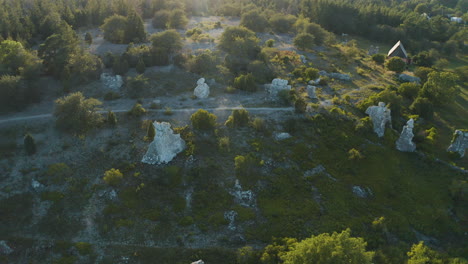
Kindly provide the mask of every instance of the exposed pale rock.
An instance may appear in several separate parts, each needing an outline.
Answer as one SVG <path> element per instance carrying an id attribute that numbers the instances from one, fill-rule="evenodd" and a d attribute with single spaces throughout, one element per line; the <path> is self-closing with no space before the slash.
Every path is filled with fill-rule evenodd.
<path id="1" fill-rule="evenodd" d="M 373 123 L 374 128 L 374 132 L 380 137 L 384 137 L 383 136 L 385 132 L 385 127 L 387 123 L 391 123 L 391 110 L 387 108 L 383 102 L 379 102 L 378 106 L 370 106 L 366 111 L 366 115 L 367 113 L 370 117 Z"/>
<path id="2" fill-rule="evenodd" d="M 307 59 L 304 55 L 300 55 L 300 58 L 301 62 L 305 64 L 306 62 L 307 64 Z"/>
<path id="3" fill-rule="evenodd" d="M 316 92 L 316 87 L 311 85 L 308 85 L 307 87 L 307 91 L 309 98 L 313 99 L 317 99 Z"/>
<path id="4" fill-rule="evenodd" d="M 13 253 L 13 249 L 7 245 L 9 244 L 5 243 L 7 242 L 3 240 L 1 241 L 0 242 L 0 255 L 8 255 L 12 253 Z"/>
<path id="5" fill-rule="evenodd" d="M 309 85 L 319 85 L 321 80 L 321 78 L 317 78 L 316 80 L 311 80 L 309 81 Z"/>
<path id="6" fill-rule="evenodd" d="M 154 122 L 153 124 L 155 128 L 156 133 L 153 142 L 150 144 L 147 152 L 144 156 L 142 160 L 143 163 L 152 164 L 158 164 L 167 163 L 171 161 L 176 155 L 185 149 L 185 141 L 181 138 L 179 134 L 174 134 L 170 124 L 166 122 Z"/>
<path id="7" fill-rule="evenodd" d="M 269 85 L 267 86 L 267 90 L 270 96 L 270 97 L 275 98 L 277 97 L 279 92 L 283 90 L 287 90 L 287 91 L 291 90 L 291 85 L 288 85 L 288 82 L 289 81 L 277 78 L 272 81 L 271 85 Z"/>
<path id="8" fill-rule="evenodd" d="M 275 133 L 274 136 L 275 140 L 279 141 L 287 139 L 292 137 L 289 133 L 283 132 L 279 132 L 281 133 Z"/>
<path id="9" fill-rule="evenodd" d="M 119 75 L 117 75 L 113 76 L 107 73 L 102 73 L 100 77 L 101 82 L 108 88 L 115 90 L 117 90 L 121 88 L 123 84 L 123 80 L 121 76 Z"/>
<path id="10" fill-rule="evenodd" d="M 334 181 L 337 181 L 337 179 L 333 177 L 328 173 L 323 165 L 319 165 L 314 168 L 306 171 L 304 173 L 304 177 L 312 177 L 316 175 L 317 174 L 322 174 L 329 178 L 330 179 Z"/>
<path id="11" fill-rule="evenodd" d="M 228 229 L 230 230 L 234 230 L 236 229 L 235 222 L 235 218 L 237 217 L 238 213 L 235 211 L 231 210 L 224 213 L 224 218 L 229 221 Z"/>
<path id="12" fill-rule="evenodd" d="M 456 130 L 454 134 L 453 139 L 451 144 L 446 151 L 450 151 L 459 153 L 461 157 L 463 157 L 465 153 L 465 149 L 467 149 L 468 147 L 468 130 L 463 130 L 465 131 L 460 130 Z"/>
<path id="13" fill-rule="evenodd" d="M 44 185 L 37 181 L 33 179 L 32 180 L 31 185 L 33 189 L 36 189 L 34 190 L 40 189 L 44 187 Z"/>
<path id="14" fill-rule="evenodd" d="M 234 198 L 235 202 L 243 206 L 250 207 L 254 207 L 255 205 L 255 196 L 253 192 L 251 190 L 243 191 L 241 186 L 238 180 L 236 180 L 235 185 L 232 191 L 230 191 L 230 194 L 234 196 Z"/>
<path id="15" fill-rule="evenodd" d="M 197 86 L 194 90 L 194 95 L 195 97 L 203 99 L 208 98 L 208 97 L 210 93 L 210 89 L 208 85 L 208 84 L 205 83 L 205 79 L 204 78 L 200 78 L 197 82 Z"/>
<path id="16" fill-rule="evenodd" d="M 336 73 L 326 73 L 328 72 L 321 70 L 323 71 L 319 71 L 319 74 L 322 76 L 327 76 L 327 77 L 343 81 L 351 81 L 352 79 L 348 74 Z"/>
<path id="17" fill-rule="evenodd" d="M 396 147 L 399 151 L 408 152 L 413 152 L 416 150 L 416 146 L 414 142 L 412 140 L 414 136 L 413 132 L 414 124 L 414 120 L 410 119 L 404 127 L 399 138 L 396 142 Z"/>
<path id="18" fill-rule="evenodd" d="M 414 82 L 419 84 L 421 81 L 422 80 L 418 77 L 413 76 L 405 74 L 400 74 L 399 76 L 399 80 L 403 82 Z"/>
<path id="19" fill-rule="evenodd" d="M 357 196 L 361 198 L 366 198 L 372 196 L 373 196 L 373 194 L 370 188 L 366 187 L 366 188 L 358 186 L 353 186 L 352 188 L 352 192 Z"/>
<path id="20" fill-rule="evenodd" d="M 198 261 L 193 262 L 190 264 L 204 264 L 206 263 L 202 260 L 198 260 Z"/>

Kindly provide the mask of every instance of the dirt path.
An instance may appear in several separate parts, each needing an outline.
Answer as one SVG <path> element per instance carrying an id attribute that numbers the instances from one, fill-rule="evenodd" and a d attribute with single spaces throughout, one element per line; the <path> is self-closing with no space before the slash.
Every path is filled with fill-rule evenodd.
<path id="1" fill-rule="evenodd" d="M 263 112 L 284 111 L 286 112 L 295 110 L 293 107 L 252 107 L 244 108 L 239 106 L 237 107 L 227 107 L 207 108 L 203 108 L 204 110 L 211 111 L 230 111 L 238 109 L 245 109 L 250 112 Z M 27 116 L 19 117 L 4 119 L 0 120 L 0 124 L 11 122 L 30 120 L 38 119 L 49 118 L 53 117 L 53 115 L 49 113 L 50 114 L 46 114 Z M 194 112 L 203 107 L 198 108 L 191 108 L 175 109 L 171 109 L 172 112 Z M 167 110 L 163 109 L 146 109 L 150 112 L 163 113 Z M 118 109 L 116 110 L 110 110 L 116 113 L 128 112 L 131 109 Z M 109 111 L 97 111 L 100 113 L 106 113 Z"/>

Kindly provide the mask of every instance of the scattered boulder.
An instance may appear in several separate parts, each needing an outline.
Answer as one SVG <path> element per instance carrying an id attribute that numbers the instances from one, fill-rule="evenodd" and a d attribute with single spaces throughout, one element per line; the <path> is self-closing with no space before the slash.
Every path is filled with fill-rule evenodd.
<path id="1" fill-rule="evenodd" d="M 198 261 L 193 262 L 190 264 L 204 264 L 206 263 L 202 260 L 198 260 Z"/>
<path id="2" fill-rule="evenodd" d="M 309 98 L 313 99 L 317 99 L 316 92 L 316 87 L 311 85 L 308 85 L 307 87 L 307 91 Z"/>
<path id="3" fill-rule="evenodd" d="M 366 188 L 358 186 L 353 186 L 352 188 L 352 192 L 357 196 L 361 198 L 366 198 L 372 196 L 373 196 L 373 194 L 370 188 L 366 187 Z"/>
<path id="4" fill-rule="evenodd" d="M 418 85 L 421 81 L 422 80 L 418 77 L 413 76 L 405 74 L 400 74 L 399 77 L 398 77 L 401 82 L 411 82 L 418 83 Z"/>
<path id="5" fill-rule="evenodd" d="M 289 133 L 283 132 L 279 132 L 281 133 L 275 133 L 274 136 L 275 140 L 279 141 L 287 139 L 292 137 Z"/>
<path id="6" fill-rule="evenodd" d="M 387 123 L 391 123 L 391 110 L 387 108 L 383 102 L 379 102 L 378 106 L 371 106 L 367 109 L 365 113 L 369 115 L 373 123 L 374 128 L 374 132 L 380 137 L 384 137 L 383 136 L 385 132 L 385 127 Z"/>
<path id="7" fill-rule="evenodd" d="M 101 82 L 108 88 L 113 90 L 117 90 L 121 88 L 123 84 L 123 80 L 121 76 L 119 75 L 117 75 L 113 76 L 107 73 L 102 73 L 100 77 Z"/>
<path id="8" fill-rule="evenodd" d="M 307 59 L 304 55 L 300 55 L 300 59 L 303 64 L 306 64 L 307 63 Z"/>
<path id="9" fill-rule="evenodd" d="M 306 171 L 304 173 L 304 177 L 311 177 L 317 175 L 315 174 L 320 174 L 320 173 L 324 175 L 330 179 L 334 181 L 337 181 L 337 179 L 333 177 L 328 173 L 323 165 L 319 165 L 314 168 Z"/>
<path id="10" fill-rule="evenodd" d="M 197 82 L 197 86 L 194 90 L 194 96 L 198 98 L 203 99 L 208 98 L 208 97 L 210 93 L 210 89 L 208 85 L 208 84 L 205 83 L 205 79 L 204 78 L 200 78 Z"/>
<path id="11" fill-rule="evenodd" d="M 39 190 L 45 187 L 44 186 L 44 185 L 37 181 L 33 179 L 32 180 L 31 185 L 34 190 Z"/>
<path id="12" fill-rule="evenodd" d="M 271 85 L 267 85 L 267 91 L 272 99 L 277 97 L 279 92 L 283 90 L 291 90 L 291 85 L 288 85 L 288 82 L 289 81 L 277 78 L 272 81 Z"/>
<path id="13" fill-rule="evenodd" d="M 461 157 L 463 157 L 465 153 L 465 149 L 467 149 L 468 147 L 468 130 L 455 130 L 455 131 L 451 144 L 448 148 L 447 151 L 455 152 L 459 153 Z"/>
<path id="14" fill-rule="evenodd" d="M 416 146 L 414 142 L 412 140 L 414 136 L 413 132 L 414 124 L 414 120 L 410 119 L 404 127 L 399 138 L 396 142 L 396 147 L 399 151 L 406 152 L 413 152 L 416 150 Z"/>
<path id="15" fill-rule="evenodd" d="M 316 80 L 310 80 L 308 84 L 311 85 L 319 85 L 321 80 L 321 78 L 317 78 Z"/>
<path id="16" fill-rule="evenodd" d="M 13 249 L 7 245 L 9 244 L 5 243 L 7 242 L 3 240 L 1 241 L 0 242 L 0 255 L 8 255 L 12 253 L 13 253 Z"/>
<path id="17" fill-rule="evenodd" d="M 156 132 L 153 142 L 150 144 L 147 152 L 144 156 L 142 160 L 143 163 L 152 164 L 158 164 L 167 163 L 171 161 L 176 155 L 185 149 L 185 141 L 181 138 L 179 134 L 174 134 L 170 124 L 166 122 L 153 122 Z"/>
<path id="18" fill-rule="evenodd" d="M 234 231 L 236 229 L 235 222 L 235 218 L 237 217 L 238 213 L 235 211 L 231 210 L 224 213 L 224 218 L 229 221 L 228 228 L 230 230 Z"/>
<path id="19" fill-rule="evenodd" d="M 234 187 L 232 191 L 230 191 L 230 194 L 234 196 L 235 202 L 243 206 L 248 207 L 254 207 L 255 205 L 255 197 L 254 193 L 251 190 L 243 191 L 241 186 L 238 180 L 236 180 Z"/>
<path id="20" fill-rule="evenodd" d="M 327 77 L 343 81 L 350 81 L 352 80 L 351 76 L 347 74 L 337 73 L 327 73 L 327 72 L 323 70 L 318 73 L 322 76 L 327 76 Z"/>

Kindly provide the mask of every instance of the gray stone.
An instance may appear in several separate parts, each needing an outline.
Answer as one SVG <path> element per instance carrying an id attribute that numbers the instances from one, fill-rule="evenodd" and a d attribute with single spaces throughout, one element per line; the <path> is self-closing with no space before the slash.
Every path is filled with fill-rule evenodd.
<path id="1" fill-rule="evenodd" d="M 289 81 L 277 78 L 275 79 L 274 79 L 270 85 L 267 85 L 267 92 L 269 93 L 270 97 L 276 99 L 280 91 L 287 90 L 287 91 L 291 90 L 291 85 L 288 85 L 288 82 Z"/>
<path id="2" fill-rule="evenodd" d="M 421 81 L 422 80 L 418 77 L 413 76 L 405 74 L 400 74 L 399 76 L 399 80 L 403 82 L 411 82 L 418 83 L 418 85 Z"/>
<path id="3" fill-rule="evenodd" d="M 194 96 L 198 98 L 203 99 L 208 98 L 208 97 L 210 93 L 210 89 L 208 85 L 208 84 L 205 83 L 205 79 L 204 78 L 200 78 L 197 82 L 197 86 L 194 90 Z"/>
<path id="4" fill-rule="evenodd" d="M 352 188 L 352 192 L 357 196 L 361 198 L 366 198 L 372 196 L 373 196 L 373 194 L 369 187 L 364 188 L 359 186 L 353 186 Z"/>
<path id="5" fill-rule="evenodd" d="M 287 139 L 292 137 L 289 133 L 283 132 L 279 132 L 281 133 L 275 133 L 274 136 L 275 140 L 279 141 Z"/>
<path id="6" fill-rule="evenodd" d="M 336 73 L 327 73 L 327 72 L 323 70 L 318 73 L 322 76 L 327 76 L 327 77 L 343 81 L 350 81 L 353 79 L 348 74 Z"/>
<path id="7" fill-rule="evenodd" d="M 304 177 L 312 177 L 316 175 L 317 174 L 322 174 L 329 178 L 330 179 L 334 181 L 337 181 L 337 179 L 333 177 L 328 173 L 323 165 L 319 165 L 314 168 L 306 171 L 304 173 Z"/>
<path id="8" fill-rule="evenodd" d="M 206 263 L 202 260 L 198 260 L 198 261 L 193 262 L 190 264 L 204 264 Z"/>
<path id="9" fill-rule="evenodd" d="M 7 245 L 9 244 L 5 243 L 7 242 L 3 240 L 1 241 L 0 242 L 0 255 L 8 255 L 12 253 L 13 253 L 13 249 Z"/>
<path id="10" fill-rule="evenodd" d="M 176 155 L 185 149 L 185 141 L 181 138 L 179 134 L 174 134 L 170 124 L 166 122 L 153 122 L 156 132 L 153 142 L 150 144 L 147 152 L 144 156 L 142 160 L 143 163 L 152 164 L 158 164 L 167 163 L 171 161 Z"/>
<path id="11" fill-rule="evenodd" d="M 391 110 L 387 108 L 386 109 L 385 103 L 381 102 L 379 102 L 378 106 L 372 106 L 367 109 L 366 112 L 370 117 L 373 123 L 374 128 L 374 132 L 380 137 L 384 137 L 383 136 L 385 132 L 385 127 L 387 123 L 391 123 Z"/>
<path id="12" fill-rule="evenodd" d="M 319 85 L 321 80 L 321 78 L 317 78 L 316 80 L 310 80 L 308 84 L 311 85 Z"/>
<path id="13" fill-rule="evenodd" d="M 255 196 L 253 192 L 251 190 L 243 191 L 241 186 L 238 180 L 236 180 L 233 190 L 230 191 L 230 194 L 235 197 L 234 198 L 235 202 L 243 206 L 248 207 L 255 207 Z"/>
<path id="14" fill-rule="evenodd" d="M 238 213 L 235 211 L 231 210 L 224 213 L 224 218 L 229 221 L 228 228 L 228 229 L 233 231 L 236 230 L 235 221 L 236 216 L 237 218 Z"/>
<path id="15" fill-rule="evenodd" d="M 307 87 L 307 91 L 309 98 L 313 99 L 317 99 L 316 92 L 316 87 L 311 85 L 308 85 Z"/>
<path id="16" fill-rule="evenodd" d="M 464 157 L 465 151 L 468 147 L 468 132 L 467 130 L 461 131 L 463 130 L 456 130 L 453 137 L 451 144 L 448 148 L 447 151 L 455 152 L 459 153 L 461 157 Z"/>
<path id="17" fill-rule="evenodd" d="M 416 150 L 416 146 L 414 142 L 412 140 L 414 136 L 413 132 L 414 124 L 414 120 L 410 119 L 404 127 L 399 138 L 396 142 L 396 147 L 399 151 L 406 152 L 413 152 Z"/>
<path id="18" fill-rule="evenodd" d="M 113 90 L 117 90 L 121 88 L 123 84 L 123 80 L 121 76 L 119 75 L 117 75 L 113 76 L 107 73 L 102 73 L 100 77 L 101 82 L 108 88 L 112 89 Z"/>
<path id="19" fill-rule="evenodd" d="M 32 180 L 31 185 L 33 189 L 37 190 L 40 189 L 44 188 L 44 185 L 37 181 L 33 179 Z"/>
<path id="20" fill-rule="evenodd" d="M 307 63 L 307 59 L 304 55 L 300 55 L 300 59 L 303 64 Z"/>

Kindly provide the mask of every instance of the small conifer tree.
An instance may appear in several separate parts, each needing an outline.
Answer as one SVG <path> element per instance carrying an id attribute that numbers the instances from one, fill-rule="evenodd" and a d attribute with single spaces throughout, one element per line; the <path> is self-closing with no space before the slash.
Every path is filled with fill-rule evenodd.
<path id="1" fill-rule="evenodd" d="M 155 136 L 155 129 L 153 123 L 151 123 L 148 125 L 147 134 L 145 137 L 145 140 L 148 141 L 153 141 Z"/>
<path id="2" fill-rule="evenodd" d="M 113 126 L 117 124 L 117 119 L 115 113 L 111 111 L 108 111 L 107 118 L 107 122 L 111 125 Z"/>
<path id="3" fill-rule="evenodd" d="M 88 31 L 85 35 L 85 42 L 89 45 L 91 45 L 93 41 L 92 36 Z"/>
<path id="4" fill-rule="evenodd" d="M 26 152 L 28 155 L 32 155 L 36 153 L 36 145 L 34 140 L 32 136 L 29 133 L 25 135 L 24 140 L 24 145 Z"/>
<path id="5" fill-rule="evenodd" d="M 136 70 L 139 74 L 143 74 L 145 72 L 146 68 L 146 66 L 142 58 L 140 58 L 136 66 Z"/>

